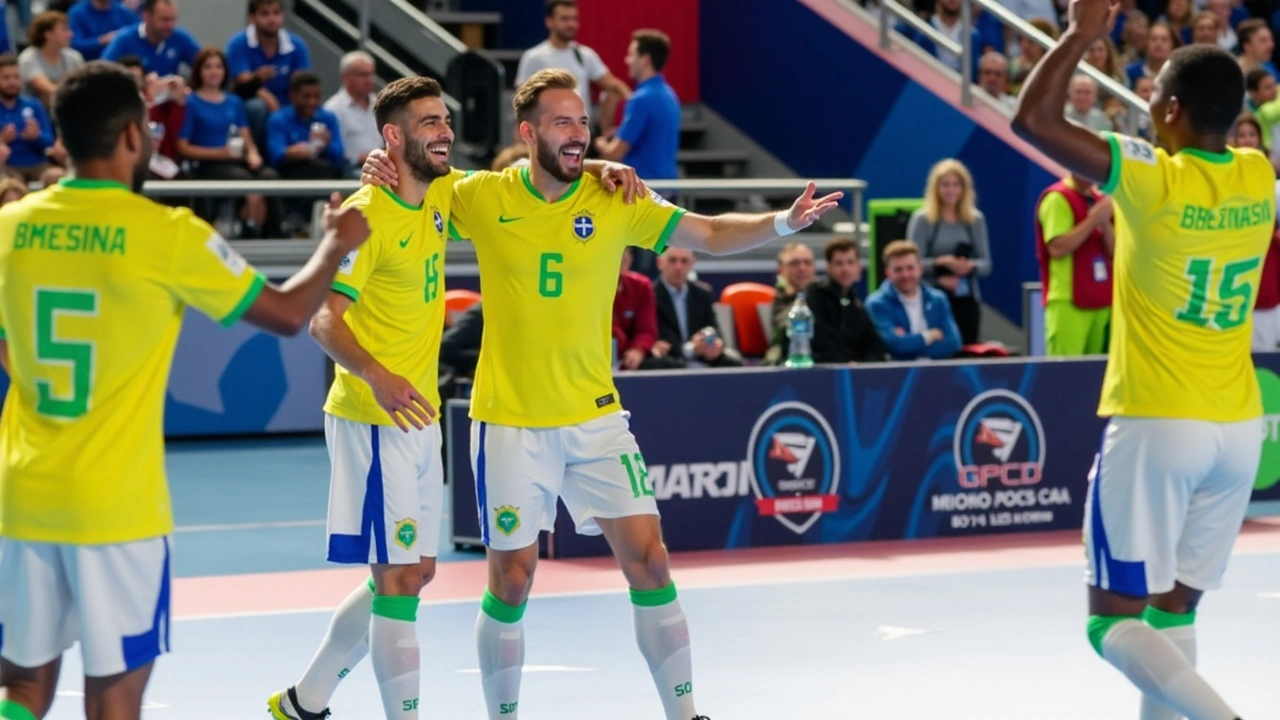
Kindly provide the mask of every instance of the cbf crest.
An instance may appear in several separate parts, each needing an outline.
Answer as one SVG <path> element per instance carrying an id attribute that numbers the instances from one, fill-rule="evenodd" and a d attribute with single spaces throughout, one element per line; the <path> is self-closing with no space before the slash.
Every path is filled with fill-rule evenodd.
<path id="1" fill-rule="evenodd" d="M 591 239 L 596 231 L 593 214 L 588 211 L 583 210 L 573 216 L 572 221 L 572 230 L 575 237 L 584 244 Z"/>
<path id="2" fill-rule="evenodd" d="M 443 217 L 438 208 L 434 206 L 432 206 L 434 225 L 437 233 L 443 236 L 445 229 L 445 225 Z"/>

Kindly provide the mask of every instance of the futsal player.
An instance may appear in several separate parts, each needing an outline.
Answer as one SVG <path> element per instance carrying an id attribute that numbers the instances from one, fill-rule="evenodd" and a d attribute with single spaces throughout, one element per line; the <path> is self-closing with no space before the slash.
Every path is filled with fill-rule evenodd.
<path id="1" fill-rule="evenodd" d="M 1091 478 L 1085 518 L 1089 612 L 1088 637 L 1096 651 L 1143 691 L 1142 720 L 1185 717 L 1195 720 L 1230 720 L 1238 715 L 1195 670 L 1195 610 L 1204 591 L 1219 587 L 1249 500 L 1263 441 L 1262 408 L 1250 352 L 1251 311 L 1274 221 L 1275 174 L 1266 157 L 1255 150 L 1227 148 L 1226 139 L 1244 93 L 1244 78 L 1232 56 L 1214 46 L 1198 45 L 1177 49 L 1158 73 L 1149 106 L 1157 136 L 1170 152 L 1112 132 L 1101 136 L 1066 121 L 1062 112 L 1069 80 L 1090 44 L 1108 34 L 1118 8 L 1107 0 L 1071 0 L 1069 29 L 1032 73 L 1023 89 L 1013 125 L 1016 132 L 1071 172 L 1097 182 L 1113 198 L 1117 222 L 1112 339 L 1098 413 L 1108 421 Z"/>
<path id="2" fill-rule="evenodd" d="M 53 110 L 71 161 L 72 178 L 0 209 L 0 355 L 12 380 L 0 424 L 0 719 L 25 720 L 44 717 L 52 704 L 63 653 L 79 640 L 83 656 L 85 712 L 90 720 L 136 720 L 154 660 L 169 648 L 172 515 L 163 461 L 163 414 L 165 387 L 185 308 L 191 306 L 228 326 L 241 319 L 278 334 L 296 334 L 323 301 L 341 260 L 370 234 L 359 208 L 336 209 L 336 195 L 325 215 L 325 234 L 309 263 L 280 289 L 273 288 L 209 226 L 186 210 L 159 205 L 139 195 L 152 151 L 145 106 L 132 75 L 114 63 L 95 61 L 65 77 L 56 94 Z"/>
<path id="3" fill-rule="evenodd" d="M 661 252 L 668 244 L 720 255 L 736 253 L 803 229 L 836 205 L 840 192 L 816 199 L 812 182 L 788 212 L 707 217 L 686 212 L 650 194 L 631 205 L 608 192 L 594 176 L 583 176 L 583 158 L 590 141 L 586 111 L 571 73 L 544 69 L 519 87 L 513 100 L 521 137 L 530 149 L 531 165 L 494 174 L 475 174 L 456 183 L 452 210 L 455 236 L 474 242 L 484 296 L 485 331 L 472 395 L 472 455 L 483 540 L 487 547 L 489 579 L 475 630 L 488 717 L 495 720 L 517 719 L 524 650 L 523 616 L 536 565 L 538 532 L 553 529 L 557 497 L 564 500 L 580 534 L 605 535 L 629 584 L 637 642 L 651 672 L 668 720 L 702 719 L 695 706 L 689 631 L 670 573 L 656 505 L 643 460 L 612 380 L 610 351 L 611 311 L 622 253 L 627 244 Z"/>

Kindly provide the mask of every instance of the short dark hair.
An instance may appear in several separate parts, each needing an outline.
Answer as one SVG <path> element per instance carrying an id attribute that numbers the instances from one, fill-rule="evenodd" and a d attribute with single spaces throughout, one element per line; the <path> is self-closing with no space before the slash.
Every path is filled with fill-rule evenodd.
<path id="1" fill-rule="evenodd" d="M 1263 68 L 1257 68 L 1246 74 L 1246 86 L 1248 91 L 1253 92 L 1257 91 L 1265 79 L 1271 76 L 1269 71 Z"/>
<path id="2" fill-rule="evenodd" d="M 1240 113 L 1240 99 L 1245 93 L 1244 75 L 1236 59 L 1230 54 L 1216 46 L 1204 44 L 1186 46 L 1175 50 L 1167 61 L 1167 79 L 1163 94 L 1167 97 L 1177 97 L 1187 116 L 1192 129 L 1199 134 L 1226 135 Z"/>
<path id="3" fill-rule="evenodd" d="M 1241 22 L 1236 28 L 1236 32 L 1240 47 L 1242 47 L 1250 42 L 1254 34 L 1261 30 L 1269 29 L 1267 22 L 1259 18 L 1251 18 Z"/>
<path id="4" fill-rule="evenodd" d="M 229 78 L 228 60 L 224 52 L 216 46 L 208 46 L 198 52 L 192 63 L 190 86 L 193 91 L 201 89 L 203 85 L 202 71 L 205 64 L 210 60 L 216 58 L 222 61 L 224 72 L 223 80 L 217 89 L 226 89 Z"/>
<path id="5" fill-rule="evenodd" d="M 373 106 L 375 121 L 379 131 L 389 123 L 399 123 L 403 113 L 411 103 L 422 98 L 442 97 L 441 85 L 434 79 L 420 76 L 402 78 L 394 81 L 382 89 L 376 97 Z"/>
<path id="6" fill-rule="evenodd" d="M 11 52 L 0 55 L 0 68 L 11 67 L 9 66 L 19 67 L 19 62 L 17 56 Z"/>
<path id="7" fill-rule="evenodd" d="M 149 13 L 153 12 L 156 6 L 163 3 L 173 5 L 175 4 L 175 0 L 143 0 L 143 2 L 139 9 L 140 12 L 145 13 Z"/>
<path id="8" fill-rule="evenodd" d="M 637 55 L 648 55 L 655 72 L 662 72 L 668 58 L 670 50 L 670 41 L 668 36 L 659 30 L 649 29 L 642 29 L 634 31 L 631 38 L 637 45 Z"/>
<path id="9" fill-rule="evenodd" d="M 280 6 L 283 10 L 283 0 L 249 0 L 248 7 L 248 14 L 253 15 L 261 10 L 273 5 Z"/>
<path id="10" fill-rule="evenodd" d="M 134 75 L 118 64 L 109 61 L 95 60 L 67 74 L 61 81 L 55 94 L 53 111 L 66 151 L 73 162 L 109 159 L 114 153 L 121 135 L 129 125 L 138 125 L 141 132 L 146 132 L 142 125 L 145 120 L 146 107 L 139 91 Z"/>
<path id="11" fill-rule="evenodd" d="M 319 76 L 312 72 L 308 71 L 298 71 L 291 76 L 289 88 L 290 93 L 296 92 L 306 87 L 313 86 L 320 86 L 321 82 Z"/>
<path id="12" fill-rule="evenodd" d="M 546 17 L 549 18 L 554 17 L 556 11 L 558 7 L 576 8 L 576 0 L 547 0 L 545 9 Z"/>
<path id="13" fill-rule="evenodd" d="M 832 262 L 835 255 L 839 253 L 848 252 L 853 252 L 856 257 L 860 257 L 860 253 L 858 245 L 851 239 L 847 237 L 836 237 L 829 241 L 824 247 L 824 256 L 828 265 Z"/>
<path id="14" fill-rule="evenodd" d="M 577 90 L 578 84 L 576 77 L 568 71 L 557 69 L 545 69 L 537 72 L 517 88 L 513 98 L 513 108 L 517 122 L 530 121 L 538 107 L 541 95 L 544 91 L 556 89 Z"/>

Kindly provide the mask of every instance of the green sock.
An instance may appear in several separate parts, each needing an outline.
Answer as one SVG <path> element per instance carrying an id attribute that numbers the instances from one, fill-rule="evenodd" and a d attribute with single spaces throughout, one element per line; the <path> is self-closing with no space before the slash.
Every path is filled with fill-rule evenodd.
<path id="1" fill-rule="evenodd" d="M 29 710 L 25 707 L 12 700 L 4 699 L 0 701 L 0 718 L 7 720 L 37 720 L 36 716 Z"/>

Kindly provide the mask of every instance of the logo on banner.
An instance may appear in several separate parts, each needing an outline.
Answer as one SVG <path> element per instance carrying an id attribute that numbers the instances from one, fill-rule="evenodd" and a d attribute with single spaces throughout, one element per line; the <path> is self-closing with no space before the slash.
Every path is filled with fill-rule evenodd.
<path id="1" fill-rule="evenodd" d="M 839 455 L 837 439 L 826 419 L 812 407 L 804 403 L 789 401 L 772 406 L 757 421 L 750 436 L 747 451 L 748 463 L 752 469 L 752 486 L 760 516 L 773 516 L 783 526 L 801 535 L 812 527 L 823 513 L 835 511 L 838 507 Z"/>
<path id="2" fill-rule="evenodd" d="M 973 398 L 960 414 L 954 440 L 955 463 L 960 487 L 966 489 L 1018 487 L 1038 484 L 1042 480 L 1046 446 L 1042 424 L 1034 408 L 1021 396 L 1008 390 L 995 389 L 984 392 Z"/>
<path id="3" fill-rule="evenodd" d="M 1257 368 L 1256 373 L 1260 388 L 1263 407 L 1264 435 L 1261 458 L 1254 486 L 1254 490 L 1261 491 L 1268 490 L 1280 483 L 1280 377 L 1270 370 L 1263 368 Z"/>

